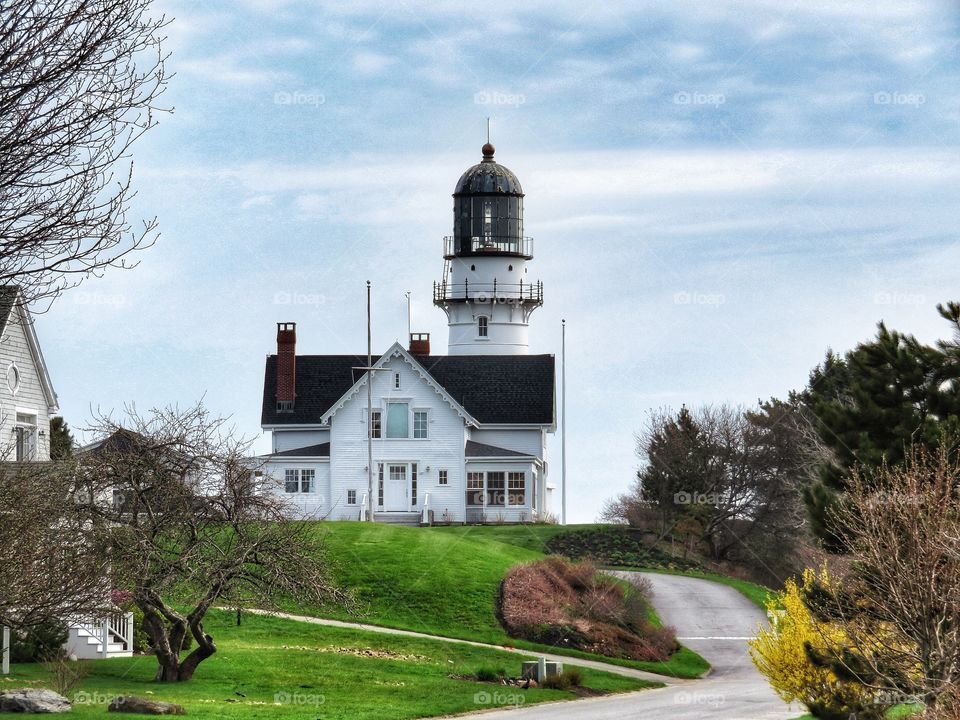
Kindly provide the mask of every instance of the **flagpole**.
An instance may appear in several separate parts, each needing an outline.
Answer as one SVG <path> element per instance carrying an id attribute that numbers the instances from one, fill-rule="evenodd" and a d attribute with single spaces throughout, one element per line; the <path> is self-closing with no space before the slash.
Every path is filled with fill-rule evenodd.
<path id="1" fill-rule="evenodd" d="M 372 419 L 372 382 L 373 378 L 372 363 L 371 305 L 371 284 L 369 280 L 366 282 L 367 294 L 367 389 L 368 410 L 367 414 L 368 464 L 367 518 L 371 523 L 374 519 L 373 506 L 373 468 Z"/>
<path id="2" fill-rule="evenodd" d="M 566 461 L 566 353 L 565 335 L 566 329 L 565 319 L 562 319 L 562 329 L 561 370 L 562 374 L 561 405 L 561 494 L 562 501 L 561 508 L 561 523 L 566 526 L 567 520 L 567 512 L 566 514 L 567 500 Z"/>

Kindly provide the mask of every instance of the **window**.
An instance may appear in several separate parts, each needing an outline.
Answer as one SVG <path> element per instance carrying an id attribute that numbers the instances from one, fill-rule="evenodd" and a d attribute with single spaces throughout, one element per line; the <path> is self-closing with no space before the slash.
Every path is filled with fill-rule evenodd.
<path id="1" fill-rule="evenodd" d="M 477 319 L 478 337 L 488 337 L 488 318 L 485 316 L 479 316 Z"/>
<path id="2" fill-rule="evenodd" d="M 414 438 L 419 439 L 426 439 L 428 436 L 428 412 L 422 410 L 420 411 L 414 411 Z"/>
<path id="3" fill-rule="evenodd" d="M 394 373 L 394 389 L 400 390 L 401 386 L 401 376 L 399 372 L 395 372 L 397 373 Z"/>
<path id="4" fill-rule="evenodd" d="M 386 438 L 409 438 L 409 407 L 407 403 L 388 403 L 387 407 L 386 430 Z"/>
<path id="5" fill-rule="evenodd" d="M 16 437 L 16 461 L 30 461 L 36 459 L 37 441 L 37 416 L 33 414 L 17 412 L 16 417 L 15 435 Z"/>
<path id="6" fill-rule="evenodd" d="M 284 400 L 277 402 L 277 411 L 282 413 L 286 413 L 293 412 L 294 408 L 294 401 Z"/>
<path id="7" fill-rule="evenodd" d="M 507 505 L 525 505 L 525 472 L 510 472 L 508 475 L 508 486 Z"/>
<path id="8" fill-rule="evenodd" d="M 373 410 L 370 414 L 370 428 L 371 438 L 376 439 L 380 439 L 382 436 L 382 410 Z"/>
<path id="9" fill-rule="evenodd" d="M 505 505 L 505 472 L 487 472 L 486 484 L 487 506 L 501 506 Z"/>
<path id="10" fill-rule="evenodd" d="M 382 507 L 384 504 L 384 467 L 382 463 L 378 464 L 378 506 Z"/>
<path id="11" fill-rule="evenodd" d="M 20 387 L 20 374 L 17 366 L 13 363 L 11 363 L 7 371 L 7 383 L 9 388 L 12 393 L 17 393 Z"/>
<path id="12" fill-rule="evenodd" d="M 444 469 L 438 471 L 438 485 L 448 485 L 448 471 Z"/>
<path id="13" fill-rule="evenodd" d="M 417 501 L 417 490 L 418 468 L 417 463 L 411 463 L 411 505 L 416 507 Z"/>
<path id="14" fill-rule="evenodd" d="M 313 493 L 315 490 L 315 470 L 311 469 L 301 469 L 289 468 L 285 470 L 285 491 L 288 493 Z"/>
<path id="15" fill-rule="evenodd" d="M 467 506 L 484 506 L 484 495 L 483 491 L 484 483 L 484 474 L 481 472 L 471 472 L 467 474 Z"/>
<path id="16" fill-rule="evenodd" d="M 315 471 L 312 469 L 302 469 L 300 472 L 301 493 L 314 493 L 314 485 Z"/>
<path id="17" fill-rule="evenodd" d="M 347 505 L 357 505 L 357 490 L 347 490 Z"/>

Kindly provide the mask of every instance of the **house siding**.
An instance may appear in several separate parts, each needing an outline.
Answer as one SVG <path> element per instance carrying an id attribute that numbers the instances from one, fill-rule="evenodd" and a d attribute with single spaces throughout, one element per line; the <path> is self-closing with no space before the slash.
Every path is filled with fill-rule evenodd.
<path id="1" fill-rule="evenodd" d="M 23 309 L 15 307 L 11 311 L 0 341 L 0 460 L 15 460 L 15 439 L 14 432 L 17 408 L 35 413 L 37 418 L 37 460 L 49 460 L 49 433 L 50 407 L 44 391 L 39 370 L 28 343 Z M 11 364 L 15 364 L 20 374 L 20 387 L 13 393 L 7 383 L 7 373 Z"/>
<path id="2" fill-rule="evenodd" d="M 373 440 L 374 474 L 374 493 L 377 493 L 377 463 L 418 463 L 417 503 L 409 505 L 410 510 L 422 511 L 426 494 L 430 493 L 430 505 L 437 513 L 447 509 L 461 522 L 463 500 L 457 501 L 457 488 L 463 487 L 464 423 L 458 413 L 400 356 L 391 359 L 384 364 L 388 371 L 375 373 L 372 387 L 374 409 L 384 409 L 389 400 L 409 402 L 410 410 L 423 409 L 429 413 L 427 439 L 389 439 L 385 437 Z M 332 498 L 345 497 L 349 489 L 357 490 L 360 499 L 367 491 L 367 452 L 366 429 L 367 394 L 363 385 L 331 418 L 331 450 Z M 439 468 L 449 470 L 447 487 L 437 485 Z M 394 389 L 394 373 L 401 373 L 400 389 Z M 384 437 L 386 428 L 386 417 L 384 413 Z"/>
<path id="3" fill-rule="evenodd" d="M 477 428 L 471 430 L 469 439 L 476 442 L 503 448 L 537 457 L 543 457 L 544 443 L 544 433 L 540 428 L 528 429 L 489 429 Z"/>
<path id="4" fill-rule="evenodd" d="M 275 430 L 272 437 L 273 445 L 272 452 L 279 452 L 330 442 L 330 428 L 318 428 L 316 429 Z"/>

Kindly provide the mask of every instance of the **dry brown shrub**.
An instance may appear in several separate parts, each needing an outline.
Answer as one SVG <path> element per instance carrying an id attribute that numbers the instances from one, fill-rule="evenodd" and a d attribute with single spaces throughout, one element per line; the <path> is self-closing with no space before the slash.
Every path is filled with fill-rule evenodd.
<path id="1" fill-rule="evenodd" d="M 542 561 L 513 568 L 507 575 L 502 585 L 500 613 L 505 627 L 512 636 L 550 644 L 562 645 L 610 656 L 652 661 L 666 661 L 678 647 L 672 628 L 654 628 L 647 619 L 648 606 L 644 593 L 650 589 L 642 585 L 627 592 L 621 583 L 598 573 L 595 566 L 588 562 L 574 563 L 563 558 L 552 556 Z"/>

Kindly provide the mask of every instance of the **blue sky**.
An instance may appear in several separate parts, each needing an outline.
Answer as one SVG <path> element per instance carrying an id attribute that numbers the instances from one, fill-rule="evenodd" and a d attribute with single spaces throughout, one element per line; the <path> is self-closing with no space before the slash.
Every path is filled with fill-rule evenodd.
<path id="1" fill-rule="evenodd" d="M 364 352 L 364 280 L 374 282 L 374 346 L 381 351 L 406 333 L 405 291 L 412 291 L 414 331 L 431 331 L 435 349 L 445 349 L 444 315 L 430 304 L 431 283 L 442 273 L 441 237 L 451 231 L 451 192 L 461 172 L 479 159 L 488 115 L 499 160 L 517 173 L 526 193 L 526 231 L 537 239 L 531 274 L 545 282 L 545 306 L 531 318 L 531 351 L 559 353 L 560 318 L 568 321 L 570 521 L 593 521 L 603 501 L 628 485 L 637 465 L 633 438 L 651 408 L 713 402 L 748 403 L 801 386 L 828 346 L 841 351 L 872 335 L 878 319 L 931 341 L 947 331 L 933 306 L 958 298 L 956 221 L 960 187 L 960 11 L 954 3 L 743 0 L 736 2 L 541 3 L 199 2 L 156 0 L 156 8 L 174 19 L 168 29 L 174 79 L 164 100 L 176 109 L 135 148 L 136 214 L 158 217 L 163 236 L 131 272 L 112 272 L 62 297 L 37 325 L 65 418 L 79 429 L 93 410 L 192 402 L 200 397 L 266 448 L 258 426 L 264 356 L 274 351 L 275 321 L 297 321 L 300 353 Z M 552 459 L 559 470 L 559 442 L 552 443 Z"/>

